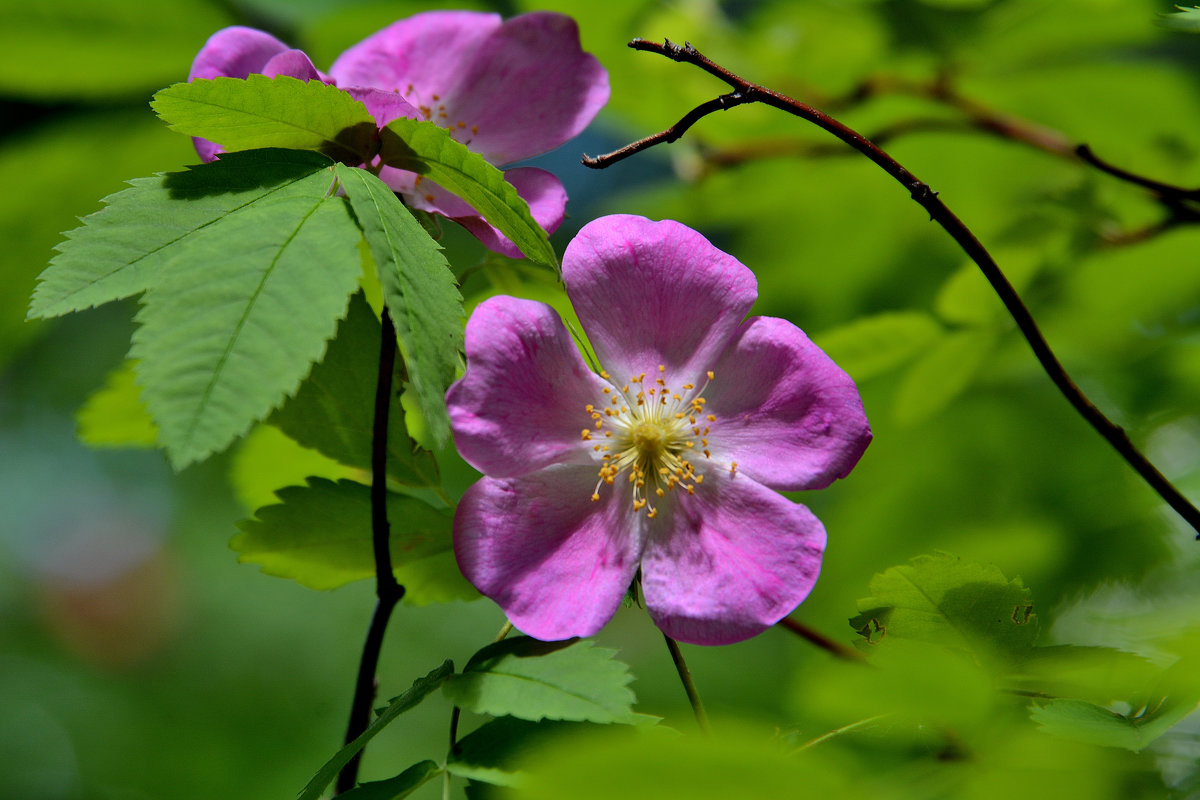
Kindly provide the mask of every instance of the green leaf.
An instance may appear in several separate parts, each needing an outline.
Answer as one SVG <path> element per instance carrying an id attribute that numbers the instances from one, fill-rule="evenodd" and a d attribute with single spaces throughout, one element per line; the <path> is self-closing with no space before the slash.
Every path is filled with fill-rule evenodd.
<path id="1" fill-rule="evenodd" d="M 82 441 L 94 447 L 154 447 L 158 437 L 157 429 L 140 399 L 140 391 L 135 384 L 134 362 L 128 360 L 108 375 L 104 387 L 92 394 L 76 414 L 77 434 Z"/>
<path id="2" fill-rule="evenodd" d="M 917 356 L 942 335 L 944 329 L 930 316 L 922 312 L 890 312 L 862 318 L 814 337 L 814 342 L 823 350 L 843 369 L 857 381 L 862 381 L 892 369 Z"/>
<path id="3" fill-rule="evenodd" d="M 374 425 L 374 397 L 378 378 L 381 325 L 360 291 L 352 296 L 346 317 L 340 323 L 336 336 L 329 344 L 324 357 L 313 369 L 294 396 L 272 414 L 268 421 L 304 447 L 312 448 L 341 463 L 366 470 L 370 470 Z M 404 411 L 398 401 L 391 405 L 388 422 L 388 477 L 404 485 L 429 486 L 438 484 L 437 464 L 431 453 L 416 448 L 406 432 Z M 398 396 L 401 389 L 398 370 L 393 382 L 393 395 Z"/>
<path id="4" fill-rule="evenodd" d="M 897 392 L 894 404 L 895 418 L 902 424 L 915 424 L 925 420 L 943 409 L 968 387 L 994 347 L 998 334 L 995 330 L 988 328 L 973 328 L 947 334 L 929 349 L 906 373 Z"/>
<path id="5" fill-rule="evenodd" d="M 463 306 L 455 279 L 439 246 L 385 184 L 375 176 L 362 170 L 340 166 L 337 173 L 355 212 L 376 263 L 385 301 L 395 328 L 399 347 L 423 417 L 436 447 L 442 447 L 449 439 L 450 431 L 444 396 L 455 377 L 463 344 Z"/>
<path id="6" fill-rule="evenodd" d="M 462 144 L 452 139 L 450 131 L 429 122 L 401 118 L 393 121 L 380 131 L 382 164 L 417 173 L 462 198 L 517 246 L 526 257 L 535 262 L 557 269 L 557 258 L 545 232 L 534 220 L 529 211 L 528 205 L 505 179 L 502 172 Z"/>
<path id="7" fill-rule="evenodd" d="M 344 313 L 363 266 L 355 243 L 362 239 L 344 198 L 329 195 L 332 175 L 322 171 L 292 185 L 286 195 L 256 206 L 254 212 L 227 216 L 189 239 L 186 251 L 176 258 L 169 272 L 148 289 L 137 319 L 141 326 L 134 334 L 131 355 L 139 361 L 138 375 L 146 405 L 160 430 L 160 441 L 177 470 L 223 448 L 294 393 L 314 362 L 320 358 Z"/>
<path id="8" fill-rule="evenodd" d="M 290 486 L 277 491 L 278 503 L 257 509 L 254 519 L 242 521 L 238 526 L 242 532 L 230 541 L 241 562 L 259 564 L 265 574 L 293 579 L 308 587 L 323 591 L 375 575 L 371 520 L 370 488 L 354 481 L 310 478 L 307 486 Z M 456 599 L 471 599 L 478 596 L 461 575 L 454 562 L 451 537 L 452 513 L 436 509 L 416 498 L 390 493 L 387 498 L 392 562 L 396 579 L 406 587 L 405 601 L 418 604 Z"/>
<path id="9" fill-rule="evenodd" d="M 460 675 L 453 676 L 442 690 L 453 703 L 469 711 L 496 716 L 511 716 L 534 721 L 544 719 L 586 721 L 598 723 L 633 723 L 632 706 L 636 698 L 628 686 L 632 678 L 625 664 L 613 659 L 616 651 L 597 647 L 588 640 L 545 643 L 526 637 L 516 637 L 490 645 L 474 655 Z"/>
<path id="10" fill-rule="evenodd" d="M 1138 752 L 1160 737 L 1195 709 L 1195 703 L 1187 704 L 1164 701 L 1152 711 L 1136 715 L 1120 714 L 1087 701 L 1074 699 L 1055 699 L 1043 705 L 1036 705 L 1032 708 L 1030 716 L 1044 731 L 1077 741 L 1104 746 L 1117 747 Z"/>
<path id="11" fill-rule="evenodd" d="M 546 720 L 534 722 L 506 716 L 486 723 L 456 743 L 446 765 L 446 771 L 455 776 L 502 786 L 518 785 L 525 774 L 514 766 L 520 755 L 532 746 L 540 745 L 559 735 L 589 727 L 586 723 L 575 723 Z"/>
<path id="12" fill-rule="evenodd" d="M 851 619 L 850 624 L 864 636 L 866 646 L 877 645 L 890 639 L 909 639 L 935 643 L 985 656 L 995 654 L 1015 661 L 1025 657 L 1034 645 L 1038 631 L 1038 618 L 1034 613 L 1029 591 L 1019 579 L 1008 580 L 997 568 L 966 562 L 947 554 L 916 557 L 910 564 L 891 568 L 873 577 L 869 585 L 871 596 L 858 600 L 859 615 Z"/>
<path id="13" fill-rule="evenodd" d="M 443 768 L 433 761 L 425 760 L 410 767 L 395 777 L 385 780 L 362 783 L 349 791 L 337 796 L 343 800 L 399 800 L 407 796 L 430 780 L 443 772 Z"/>
<path id="14" fill-rule="evenodd" d="M 319 154 L 298 151 L 271 150 L 229 155 L 213 163 L 197 166 L 184 171 L 130 181 L 131 187 L 104 199 L 105 208 L 84 218 L 82 226 L 67 233 L 49 267 L 42 273 L 29 310 L 29 317 L 51 317 L 95 306 L 142 292 L 161 279 L 180 263 L 202 269 L 211 253 L 197 254 L 190 248 L 218 222 L 230 225 L 246 216 L 258 221 L 265 208 L 285 197 L 312 190 L 312 184 L 328 187 L 329 179 L 322 174 L 332 163 Z M 229 244 L 244 247 L 249 243 L 234 241 Z"/>
<path id="15" fill-rule="evenodd" d="M 346 92 L 317 80 L 305 81 L 283 75 L 272 78 L 252 73 L 245 79 L 221 77 L 175 84 L 156 93 L 151 105 L 159 116 L 175 131 L 217 142 L 229 152 L 273 147 L 320 151 L 335 160 L 359 165 L 374 158 L 378 147 L 377 126 L 365 106 Z"/>
<path id="16" fill-rule="evenodd" d="M 995 291 L 974 262 L 967 261 L 947 279 L 940 289 L 935 300 L 935 309 L 939 317 L 947 322 L 968 325 L 986 325 L 1008 317 L 1008 313 Z M 993 254 L 1008 280 L 1018 292 L 1023 292 L 1041 267 L 1046 255 L 1040 250 L 1029 247 L 1007 247 L 1002 249 L 996 249 Z"/>
<path id="17" fill-rule="evenodd" d="M 278 500 L 276 492 L 285 487 L 303 485 L 308 477 L 319 477 L 331 480 L 347 479 L 370 480 L 364 471 L 346 466 L 314 450 L 302 446 L 275 427 L 266 423 L 255 426 L 237 446 L 230 463 L 229 479 L 237 499 L 247 514 L 260 507 L 275 504 Z"/>
<path id="18" fill-rule="evenodd" d="M 1200 33 L 1200 6 L 1194 6 L 1190 8 L 1185 8 L 1181 6 L 1175 6 L 1179 11 L 1161 15 L 1160 21 L 1163 26 L 1176 31 L 1188 33 Z"/>
<path id="19" fill-rule="evenodd" d="M 453 663 L 447 659 L 441 665 L 413 683 L 410 689 L 389 701 L 388 705 L 360 736 L 345 746 L 321 767 L 300 793 L 298 800 L 316 800 L 345 765 L 376 735 L 399 716 L 418 705 L 421 701 L 440 686 L 453 672 Z M 419 764 L 409 769 L 417 772 Z"/>

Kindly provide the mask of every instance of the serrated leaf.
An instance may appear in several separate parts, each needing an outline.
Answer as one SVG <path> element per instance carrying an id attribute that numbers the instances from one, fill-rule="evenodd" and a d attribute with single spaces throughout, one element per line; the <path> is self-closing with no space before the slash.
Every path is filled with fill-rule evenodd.
<path id="1" fill-rule="evenodd" d="M 374 397 L 378 377 L 381 325 L 360 291 L 352 296 L 347 313 L 321 361 L 315 365 L 294 396 L 272 414 L 268 421 L 301 445 L 315 450 L 345 465 L 370 470 L 374 425 Z M 438 484 L 437 464 L 430 452 L 416 448 L 406 432 L 404 412 L 398 400 L 392 404 L 388 419 L 388 478 L 402 484 L 414 486 L 429 486 Z M 393 381 L 393 394 L 398 397 L 402 386 L 397 376 Z"/>
<path id="2" fill-rule="evenodd" d="M 29 310 L 29 317 L 55 317 L 140 293 L 165 277 L 178 259 L 194 265 L 197 259 L 190 252 L 193 242 L 215 224 L 247 216 L 257 217 L 263 206 L 283 197 L 307 191 L 310 182 L 327 185 L 327 179 L 319 174 L 331 166 L 330 160 L 316 153 L 281 150 L 266 150 L 253 153 L 230 154 L 217 161 L 178 172 L 130 181 L 131 187 L 104 199 L 105 208 L 83 219 L 83 225 L 67 233 L 49 267 L 41 275 Z"/>
<path id="3" fill-rule="evenodd" d="M 545 232 L 531 216 L 527 203 L 505 179 L 502 172 L 462 144 L 452 139 L 449 131 L 430 122 L 400 118 L 392 121 L 380 131 L 381 141 L 380 157 L 383 164 L 419 174 L 457 195 L 468 203 L 519 248 L 526 258 L 557 270 L 557 258 Z"/>
<path id="4" fill-rule="evenodd" d="M 533 722 L 506 716 L 486 723 L 456 743 L 446 765 L 446 771 L 455 776 L 502 786 L 515 786 L 525 774 L 514 765 L 521 754 L 531 747 L 542 744 L 549 738 L 588 727 L 586 723 L 576 723 L 547 720 Z"/>
<path id="5" fill-rule="evenodd" d="M 858 600 L 859 613 L 849 623 L 864 636 L 868 647 L 892 639 L 913 639 L 968 651 L 986 657 L 994 654 L 1016 661 L 1026 656 L 1034 645 L 1038 631 L 1038 619 L 1033 610 L 1030 592 L 1019 579 L 1008 580 L 997 568 L 963 561 L 947 554 L 915 557 L 910 564 L 893 567 L 873 577 L 869 585 L 871 596 Z"/>
<path id="6" fill-rule="evenodd" d="M 314 362 L 320 358 L 344 313 L 363 266 L 356 244 L 362 237 L 343 197 L 328 196 L 332 176 L 324 171 L 292 184 L 287 194 L 256 206 L 253 212 L 224 217 L 189 239 L 187 249 L 176 258 L 169 272 L 147 291 L 137 317 L 140 327 L 134 334 L 131 355 L 137 360 L 144 401 L 160 431 L 160 441 L 176 470 L 222 449 L 294 393 Z"/>
<path id="7" fill-rule="evenodd" d="M 157 429 L 140 399 L 140 390 L 135 384 L 134 362 L 128 360 L 109 374 L 103 387 L 92 394 L 76 414 L 77 434 L 82 441 L 93 447 L 132 447 L 147 448 L 154 447 L 157 441 Z"/>
<path id="8" fill-rule="evenodd" d="M 969 386 L 994 346 L 998 335 L 995 330 L 988 328 L 966 329 L 948 334 L 941 338 L 920 358 L 912 365 L 902 380 L 894 402 L 894 413 L 897 421 L 905 425 L 915 424 L 927 419 L 941 410 Z"/>
<path id="9" fill-rule="evenodd" d="M 248 515 L 260 507 L 277 503 L 276 492 L 285 487 L 303 485 L 308 477 L 319 477 L 331 480 L 348 479 L 369 480 L 367 473 L 341 464 L 312 449 L 303 447 L 274 426 L 265 423 L 255 426 L 237 446 L 230 461 L 229 479 L 236 498 Z"/>
<path id="10" fill-rule="evenodd" d="M 542 642 L 526 637 L 516 637 L 490 645 L 474 655 L 460 675 L 453 676 L 442 690 L 453 703 L 469 711 L 496 716 L 509 716 L 535 721 L 544 719 L 583 721 L 599 723 L 633 723 L 632 706 L 636 698 L 628 686 L 632 678 L 625 664 L 613 659 L 616 651 L 597 647 L 587 640 L 572 642 Z"/>
<path id="11" fill-rule="evenodd" d="M 401 800 L 433 778 L 441 774 L 444 770 L 432 760 L 425 760 L 408 768 L 398 775 L 390 779 L 362 783 L 347 792 L 337 795 L 343 800 Z"/>
<path id="12" fill-rule="evenodd" d="M 944 329 L 928 314 L 915 312 L 890 312 L 864 318 L 814 337 L 813 341 L 858 382 L 895 368 L 920 354 L 942 335 Z"/>
<path id="13" fill-rule="evenodd" d="M 322 766 L 300 793 L 298 800 L 316 800 L 345 765 L 373 738 L 400 715 L 413 708 L 440 686 L 453 672 L 453 663 L 447 659 L 441 665 L 413 683 L 410 689 L 389 701 L 389 704 L 361 735 L 338 751 L 331 759 Z"/>
<path id="14" fill-rule="evenodd" d="M 1118 747 L 1136 752 L 1140 751 L 1162 735 L 1195 709 L 1195 704 L 1188 705 L 1166 701 L 1153 711 L 1139 716 L 1120 714 L 1087 701 L 1063 698 L 1053 700 L 1043 705 L 1034 705 L 1029 716 L 1045 731 L 1077 741 L 1104 746 Z"/>
<path id="15" fill-rule="evenodd" d="M 336 87 L 317 80 L 304 81 L 288 76 L 269 77 L 252 73 L 245 79 L 221 77 L 174 84 L 156 93 L 150 106 L 173 130 L 220 144 L 229 152 L 273 147 L 318 151 L 338 161 L 359 164 L 371 161 L 378 149 L 377 125 L 363 103 Z"/>
<path id="16" fill-rule="evenodd" d="M 238 526 L 242 532 L 230 541 L 241 562 L 260 564 L 265 574 L 293 579 L 308 587 L 323 591 L 375 575 L 371 522 L 371 503 L 369 487 L 353 481 L 310 478 L 307 486 L 289 486 L 276 492 L 279 503 L 257 509 L 254 519 L 242 521 Z M 426 595 L 447 583 L 447 577 L 439 574 L 422 589 L 420 579 L 425 568 L 442 557 L 453 559 L 451 533 L 452 515 L 411 497 L 389 493 L 387 504 L 391 527 L 390 546 L 395 575 L 419 604 Z M 418 578 L 415 586 L 410 587 L 408 577 Z M 462 592 L 454 591 L 455 598 L 464 597 Z M 457 581 L 450 588 L 458 589 Z"/>
<path id="17" fill-rule="evenodd" d="M 361 226 L 376 263 L 385 301 L 395 328 L 399 347 L 424 420 L 435 446 L 441 448 L 449 439 L 449 421 L 445 405 L 445 392 L 454 379 L 463 345 L 463 316 L 462 297 L 440 247 L 386 185 L 371 173 L 342 166 L 337 172 Z"/>

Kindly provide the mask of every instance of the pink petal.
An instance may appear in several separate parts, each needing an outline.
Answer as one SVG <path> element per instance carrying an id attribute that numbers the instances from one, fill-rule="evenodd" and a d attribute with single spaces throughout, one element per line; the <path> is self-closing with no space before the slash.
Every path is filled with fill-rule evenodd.
<path id="1" fill-rule="evenodd" d="M 522 14 L 503 23 L 465 63 L 454 87 L 446 86 L 443 99 L 447 124 L 462 122 L 467 130 L 474 129 L 468 145 L 495 164 L 507 164 L 553 150 L 582 131 L 610 98 L 607 72 L 592 55 L 581 50 L 577 25 L 569 16 L 548 12 Z"/>
<path id="2" fill-rule="evenodd" d="M 628 497 L 614 491 L 597 503 L 590 500 L 596 473 L 584 467 L 557 467 L 509 480 L 482 479 L 467 491 L 456 510 L 453 533 L 456 558 L 464 574 L 482 593 L 495 601 L 519 630 L 540 640 L 558 640 L 597 633 L 617 610 L 636 572 L 641 545 L 641 521 L 635 520 Z"/>
<path id="3" fill-rule="evenodd" d="M 271 58 L 290 49 L 275 37 L 262 31 L 242 26 L 235 26 L 223 29 L 213 34 L 202 47 L 194 60 L 188 77 L 189 81 L 199 78 L 208 79 L 219 77 L 243 78 L 252 73 L 258 73 Z"/>
<path id="4" fill-rule="evenodd" d="M 322 80 L 322 76 L 307 55 L 302 50 L 290 49 L 276 55 L 264 64 L 260 70 L 254 70 L 268 77 L 275 77 L 280 75 L 292 77 L 302 80 Z"/>
<path id="5" fill-rule="evenodd" d="M 658 365 L 665 365 L 667 383 L 675 389 L 687 382 L 699 382 L 717 360 L 755 300 L 757 288 L 753 273 L 732 257 L 714 247 L 700 233 L 672 220 L 654 222 L 638 216 L 614 215 L 589 222 L 566 248 L 563 259 L 563 278 L 576 311 L 602 365 L 619 382 L 642 373 L 658 375 Z"/>
<path id="6" fill-rule="evenodd" d="M 356 99 L 363 103 L 380 129 L 396 118 L 419 118 L 419 112 L 401 95 L 395 92 L 372 88 L 355 87 L 351 86 L 343 89 Z M 400 172 L 391 168 L 385 168 L 385 171 Z"/>
<path id="7" fill-rule="evenodd" d="M 778 490 L 819 489 L 848 474 L 861 457 L 872 436 L 857 389 L 852 379 L 790 322 L 778 318 L 756 317 L 746 321 L 714 368 L 714 377 L 705 390 L 706 410 L 715 416 L 710 437 L 712 460 L 726 465 L 736 460 L 738 472 Z"/>
<path id="8" fill-rule="evenodd" d="M 448 389 L 447 401 L 455 442 L 464 460 L 491 477 L 515 477 L 561 462 L 589 465 L 597 462 L 591 443 L 582 438 L 583 429 L 595 429 L 587 404 L 603 405 L 605 382 L 587 368 L 575 344 L 556 313 L 543 303 L 498 295 L 478 305 L 467 324 L 465 334 L 467 369 L 463 377 Z"/>
<path id="9" fill-rule="evenodd" d="M 656 625 L 670 637 L 684 642 L 707 645 L 729 644 L 754 636 L 782 619 L 807 597 L 818 576 L 826 540 L 824 527 L 806 507 L 792 502 L 745 476 L 710 470 L 691 496 L 677 490 L 660 503 L 658 518 L 646 521 L 648 537 L 641 564 L 645 604 Z"/>
<path id="10" fill-rule="evenodd" d="M 608 76 L 597 60 L 580 49 L 577 27 L 568 16 L 546 12 L 520 15 L 502 24 L 498 15 L 464 11 L 423 13 L 397 22 L 349 49 L 336 60 L 329 73 L 342 85 L 401 91 L 413 105 L 423 109 L 424 117 L 458 132 L 457 138 L 494 163 L 504 164 L 547 152 L 582 131 L 608 99 Z"/>

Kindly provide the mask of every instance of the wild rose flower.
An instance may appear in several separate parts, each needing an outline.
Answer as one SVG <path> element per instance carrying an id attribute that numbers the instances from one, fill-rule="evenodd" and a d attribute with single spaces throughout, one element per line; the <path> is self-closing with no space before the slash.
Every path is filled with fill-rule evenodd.
<path id="1" fill-rule="evenodd" d="M 790 613 L 809 593 L 818 575 L 827 534 L 810 510 L 783 497 L 775 490 L 819 489 L 851 471 L 872 438 L 854 382 L 795 326 L 777 317 L 744 318 L 758 295 L 752 272 L 683 224 L 622 215 L 593 220 L 567 247 L 562 264 L 565 285 L 602 370 L 590 370 L 558 316 L 544 304 L 501 295 L 477 307 L 466 327 L 467 372 L 446 394 L 456 445 L 465 459 L 486 475 L 463 496 L 454 523 L 454 547 L 461 570 L 480 591 L 497 602 L 520 630 L 547 641 L 594 634 L 612 617 L 639 570 L 646 608 L 659 628 L 675 639 L 698 644 L 726 644 L 755 635 Z"/>
<path id="2" fill-rule="evenodd" d="M 581 50 L 577 27 L 569 16 L 547 12 L 528 13 L 503 21 L 497 14 L 463 11 L 434 11 L 398 21 L 348 49 L 336 59 L 327 77 L 319 74 L 305 54 L 291 49 L 268 34 L 247 28 L 229 28 L 214 34 L 198 54 L 189 78 L 227 76 L 244 77 L 254 71 L 332 82 L 363 102 L 381 127 L 399 117 L 430 120 L 450 130 L 454 138 L 499 167 L 550 151 L 581 132 L 609 99 L 608 74 L 593 56 Z M 465 202 L 415 173 L 384 167 L 379 176 L 411 206 L 454 219 L 493 250 L 518 258 L 520 251 Z M 505 169 L 505 176 L 529 204 L 534 219 L 550 233 L 562 224 L 567 196 L 560 181 L 548 171 L 529 167 Z M 216 145 L 209 150 L 196 147 L 206 161 L 216 157 Z"/>

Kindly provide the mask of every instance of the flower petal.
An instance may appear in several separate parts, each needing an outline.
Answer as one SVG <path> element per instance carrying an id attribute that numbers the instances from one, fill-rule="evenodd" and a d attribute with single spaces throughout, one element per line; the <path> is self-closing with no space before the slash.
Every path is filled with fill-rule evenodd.
<path id="1" fill-rule="evenodd" d="M 656 374 L 659 364 L 667 367 L 665 378 L 672 387 L 699 379 L 717 360 L 755 300 L 758 285 L 751 271 L 731 256 L 715 248 L 700 233 L 672 220 L 654 222 L 638 216 L 612 215 L 589 222 L 565 249 L 562 274 L 574 307 L 602 365 L 619 382 L 639 373 Z"/>
<path id="2" fill-rule="evenodd" d="M 714 378 L 705 389 L 706 409 L 716 417 L 710 438 L 712 459 L 728 467 L 730 461 L 737 461 L 737 471 L 777 490 L 819 489 L 848 474 L 861 457 L 872 437 L 857 388 L 852 379 L 794 325 L 783 319 L 755 316 L 744 323 L 714 369 Z"/>
<path id="3" fill-rule="evenodd" d="M 671 638 L 694 644 L 713 645 L 734 643 L 755 635 L 778 622 L 807 597 L 818 576 L 826 539 L 823 526 L 806 507 L 792 502 L 745 476 L 718 472 L 709 474 L 693 495 L 672 494 L 660 506 L 660 517 L 649 521 L 649 535 L 641 563 L 643 592 L 647 608 L 656 625 Z"/>
<path id="4" fill-rule="evenodd" d="M 234 26 L 217 31 L 204 44 L 194 60 L 188 77 L 189 81 L 199 78 L 208 79 L 219 77 L 245 78 L 252 73 L 258 73 L 271 58 L 290 49 L 287 45 L 268 33 L 256 29 L 240 26 Z"/>
<path id="5" fill-rule="evenodd" d="M 577 23 L 570 16 L 549 12 L 535 12 L 512 17 L 490 35 L 466 63 L 454 86 L 444 86 L 445 123 L 456 125 L 461 121 L 465 129 L 473 131 L 468 145 L 494 164 L 507 164 L 550 151 L 582 132 L 608 100 L 610 92 L 607 73 L 595 57 L 581 50 Z"/>
<path id="6" fill-rule="evenodd" d="M 497 602 L 517 628 L 529 635 L 546 641 L 596 634 L 615 613 L 637 570 L 642 538 L 627 497 L 615 492 L 597 503 L 590 500 L 596 474 L 583 467 L 556 467 L 509 480 L 482 479 L 467 490 L 456 511 L 453 531 L 455 554 L 465 576 L 485 595 Z"/>
<path id="7" fill-rule="evenodd" d="M 280 75 L 292 77 L 302 80 L 322 80 L 322 75 L 313 64 L 311 60 L 303 51 L 296 49 L 289 49 L 274 56 L 264 64 L 258 72 L 268 77 L 275 77 Z"/>
<path id="8" fill-rule="evenodd" d="M 456 446 L 466 461 L 489 476 L 503 478 L 526 474 L 556 463 L 598 464 L 589 442 L 584 441 L 582 431 L 593 424 L 586 406 L 590 403 L 601 404 L 606 383 L 589 370 L 556 312 L 544 303 L 498 295 L 478 305 L 467 324 L 465 334 L 467 371 L 447 392 L 447 403 Z"/>
<path id="9" fill-rule="evenodd" d="M 581 50 L 575 21 L 565 15 L 543 12 L 521 15 L 503 23 L 496 14 L 460 11 L 422 13 L 389 26 L 347 50 L 335 62 L 329 73 L 343 86 L 371 87 L 399 92 L 422 111 L 422 116 L 443 126 L 456 128 L 465 143 L 493 163 L 504 164 L 547 152 L 580 132 L 603 106 L 609 95 L 607 74 L 595 58 Z"/>

